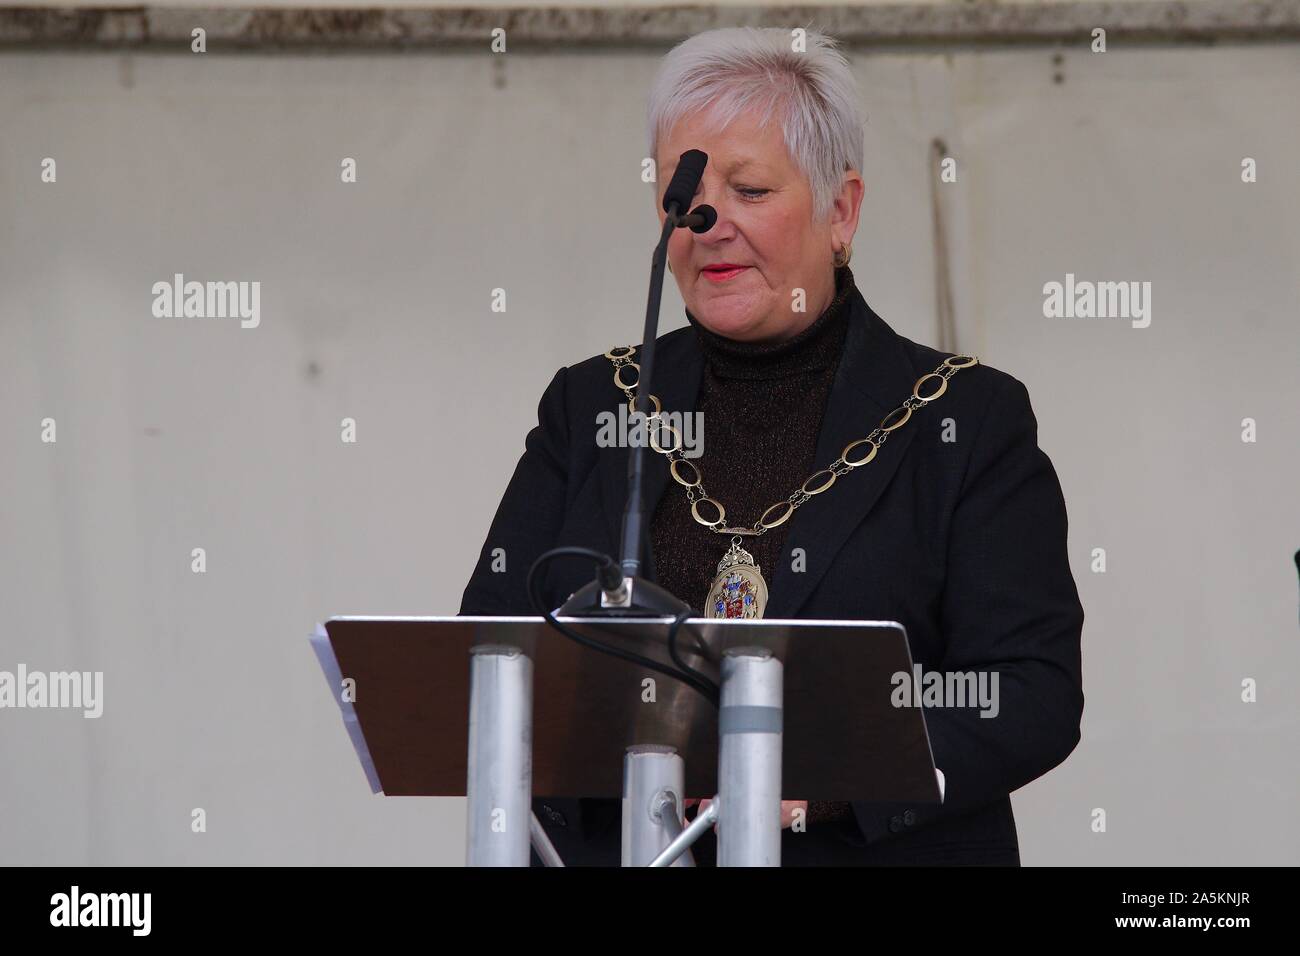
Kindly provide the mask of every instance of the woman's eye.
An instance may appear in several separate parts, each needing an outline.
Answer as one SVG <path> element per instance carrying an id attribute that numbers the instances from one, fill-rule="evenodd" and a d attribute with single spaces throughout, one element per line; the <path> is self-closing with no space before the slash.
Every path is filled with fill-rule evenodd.
<path id="1" fill-rule="evenodd" d="M 737 191 L 747 198 L 751 199 L 755 199 L 767 194 L 770 190 L 761 188 L 741 187 L 737 187 Z"/>

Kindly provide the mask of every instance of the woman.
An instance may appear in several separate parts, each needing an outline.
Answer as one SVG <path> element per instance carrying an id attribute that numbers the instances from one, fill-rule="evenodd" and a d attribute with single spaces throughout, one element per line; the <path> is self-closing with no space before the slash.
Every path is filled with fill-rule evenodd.
<path id="1" fill-rule="evenodd" d="M 1053 466 L 1036 444 L 1036 423 L 1024 385 L 1003 371 L 935 351 L 897 335 L 864 301 L 848 266 L 863 193 L 863 137 L 851 72 L 829 38 L 809 33 L 805 52 L 794 52 L 787 30 L 711 30 L 683 42 L 663 59 L 649 98 L 649 133 L 660 198 L 682 152 L 698 148 L 710 157 L 695 200 L 717 209 L 717 223 L 705 233 L 676 230 L 667 249 L 670 267 L 686 306 L 688 326 L 658 338 L 654 390 L 665 411 L 699 411 L 707 429 L 703 455 L 671 473 L 662 455 L 647 454 L 646 502 L 652 510 L 647 576 L 702 612 L 792 618 L 899 620 L 906 628 L 915 662 L 924 670 L 974 672 L 996 677 L 997 717 L 972 707 L 927 709 L 927 728 L 945 792 L 942 805 L 785 802 L 782 820 L 804 816 L 807 832 L 783 832 L 784 864 L 1019 863 L 1010 793 L 1062 762 L 1078 742 L 1082 706 L 1080 644 L 1083 613 L 1067 559 L 1065 506 Z M 613 381 L 624 352 L 614 349 L 558 372 L 540 401 L 539 420 L 501 504 L 462 603 L 461 614 L 528 614 L 523 578 L 536 555 L 559 545 L 581 545 L 616 554 L 625 493 L 626 449 L 598 448 L 591 423 L 625 397 Z M 567 863 L 618 864 L 619 801 L 541 799 L 534 808 Z M 571 561 L 553 564 L 545 595 L 553 608 L 590 579 L 591 570 Z M 694 847 L 698 864 L 712 862 L 711 834 Z M 496 547 L 510 555 L 507 573 L 491 572 Z M 926 397 L 912 412 L 896 411 L 911 395 Z M 746 573 L 728 576 L 726 554 Z"/>

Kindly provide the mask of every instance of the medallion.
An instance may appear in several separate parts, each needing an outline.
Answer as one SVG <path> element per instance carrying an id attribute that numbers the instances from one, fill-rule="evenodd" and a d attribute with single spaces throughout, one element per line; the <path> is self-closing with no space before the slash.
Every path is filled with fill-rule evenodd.
<path id="1" fill-rule="evenodd" d="M 731 547 L 720 562 L 705 605 L 706 615 L 711 618 L 762 618 L 768 599 L 767 584 L 751 553 L 740 547 L 742 538 L 738 535 L 733 538 Z"/>

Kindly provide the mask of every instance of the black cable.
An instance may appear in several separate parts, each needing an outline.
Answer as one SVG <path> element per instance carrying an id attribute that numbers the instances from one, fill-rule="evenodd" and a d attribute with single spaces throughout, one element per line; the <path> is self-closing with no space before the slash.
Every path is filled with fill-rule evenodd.
<path id="1" fill-rule="evenodd" d="M 605 573 L 608 566 L 615 566 L 612 557 L 592 549 L 573 546 L 567 546 L 546 551 L 534 561 L 528 573 L 526 586 L 530 600 L 536 610 L 554 629 L 579 645 L 631 662 L 680 681 L 698 692 L 716 708 L 720 706 L 720 690 L 717 684 L 681 661 L 676 646 L 676 636 L 682 622 L 691 615 L 688 610 L 679 614 L 670 627 L 668 639 L 670 656 L 677 667 L 670 667 L 645 656 L 618 648 L 580 634 L 558 621 L 552 610 L 548 608 L 541 592 L 541 570 L 558 557 L 585 557 L 595 561 Z M 697 635 L 697 645 L 703 646 Z"/>
<path id="2" fill-rule="evenodd" d="M 678 614 L 669 628 L 667 639 L 668 649 L 670 657 L 680 670 L 695 676 L 711 688 L 714 695 L 709 699 L 716 709 L 720 706 L 720 691 L 716 683 L 700 672 L 689 665 L 680 657 L 677 646 L 677 637 L 680 627 L 695 613 L 690 609 L 685 609 Z M 696 632 L 691 631 L 701 655 L 706 659 L 716 663 L 716 657 Z"/>

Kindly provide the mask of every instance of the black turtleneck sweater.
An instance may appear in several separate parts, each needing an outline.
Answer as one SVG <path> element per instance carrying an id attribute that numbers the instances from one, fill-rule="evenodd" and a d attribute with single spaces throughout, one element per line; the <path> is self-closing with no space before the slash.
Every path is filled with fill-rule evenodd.
<path id="1" fill-rule="evenodd" d="M 690 461 L 699 467 L 706 492 L 726 508 L 726 524 L 750 528 L 768 507 L 785 499 L 815 471 L 829 463 L 814 461 L 818 433 L 845 336 L 849 311 L 845 305 L 854 283 L 848 266 L 836 269 L 836 296 L 824 312 L 806 330 L 780 343 L 749 343 L 730 340 L 709 331 L 687 310 L 687 317 L 696 333 L 706 360 L 696 409 L 703 417 L 703 455 Z M 730 536 L 711 531 L 693 520 L 684 488 L 670 480 L 653 514 L 651 537 L 658 583 L 697 610 L 702 609 L 722 556 L 730 546 Z M 742 546 L 753 555 L 770 587 L 789 527 L 788 521 L 760 536 L 745 536 Z"/>
<path id="2" fill-rule="evenodd" d="M 696 408 L 703 416 L 703 454 L 691 462 L 699 466 L 706 492 L 726 508 L 726 524 L 750 528 L 768 507 L 785 499 L 816 471 L 829 463 L 814 461 L 818 434 L 846 334 L 853 277 L 847 266 L 835 270 L 836 294 L 831 304 L 806 330 L 780 343 L 748 343 L 729 340 L 706 329 L 687 311 L 706 359 Z M 650 526 L 657 582 L 697 610 L 703 608 L 720 560 L 731 544 L 730 536 L 715 533 L 694 521 L 684 488 L 671 480 L 656 506 Z M 759 536 L 745 536 L 742 544 L 753 556 L 770 588 L 776 564 L 782 557 L 789 521 Z M 809 809 L 809 820 L 845 819 L 852 813 L 848 803 L 812 803 Z M 825 502 L 810 502 L 804 507 L 825 506 Z"/>

